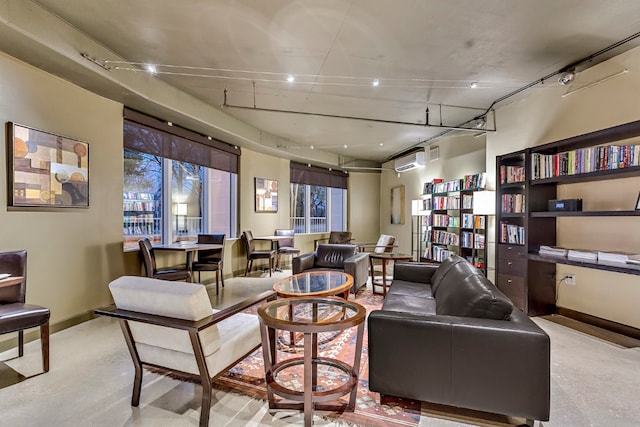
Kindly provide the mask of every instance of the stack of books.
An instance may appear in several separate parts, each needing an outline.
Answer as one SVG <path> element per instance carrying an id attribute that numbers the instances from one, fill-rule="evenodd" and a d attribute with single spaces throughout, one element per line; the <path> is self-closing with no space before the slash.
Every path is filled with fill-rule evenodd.
<path id="1" fill-rule="evenodd" d="M 557 247 L 547 246 L 541 245 L 539 251 L 539 255 L 546 256 L 563 257 L 567 256 L 567 249 Z"/>
<path id="2" fill-rule="evenodd" d="M 582 262 L 596 262 L 598 258 L 598 253 L 594 251 L 583 250 L 573 249 L 569 249 L 566 257 L 570 260 Z"/>

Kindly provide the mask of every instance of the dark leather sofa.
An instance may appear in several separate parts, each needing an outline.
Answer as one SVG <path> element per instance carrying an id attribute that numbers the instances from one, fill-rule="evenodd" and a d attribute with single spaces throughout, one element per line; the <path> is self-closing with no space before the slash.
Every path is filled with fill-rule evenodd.
<path id="1" fill-rule="evenodd" d="M 368 277 L 368 253 L 357 253 L 357 246 L 350 244 L 319 244 L 316 251 L 303 254 L 292 259 L 292 268 L 293 274 L 309 271 L 338 270 L 343 271 L 351 275 L 354 279 L 353 285 L 351 289 L 351 293 L 357 293 L 360 288 L 366 285 Z"/>
<path id="2" fill-rule="evenodd" d="M 550 341 L 548 335 L 520 310 L 483 275 L 463 258 L 452 256 L 441 264 L 409 263 L 395 263 L 394 279 L 381 309 L 371 312 L 368 318 L 369 372 L 369 389 L 384 395 L 395 396 L 535 420 L 548 420 L 550 401 Z"/>

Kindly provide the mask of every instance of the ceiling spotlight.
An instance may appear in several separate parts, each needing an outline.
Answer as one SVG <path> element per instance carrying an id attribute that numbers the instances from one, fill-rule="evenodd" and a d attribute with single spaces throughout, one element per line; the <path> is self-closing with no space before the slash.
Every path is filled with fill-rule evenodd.
<path id="1" fill-rule="evenodd" d="M 477 118 L 475 121 L 474 127 L 480 129 L 478 128 L 483 128 L 486 124 L 486 118 L 484 117 L 479 117 L 481 118 Z"/>
<path id="2" fill-rule="evenodd" d="M 378 79 L 374 79 L 372 83 L 373 86 L 375 87 L 379 86 L 379 81 Z"/>
<path id="3" fill-rule="evenodd" d="M 311 167 L 311 164 L 310 163 L 306 166 Z"/>
<path id="4" fill-rule="evenodd" d="M 152 74 L 156 74 L 157 72 L 156 66 L 152 64 L 147 64 L 145 67 L 148 72 Z"/>
<path id="5" fill-rule="evenodd" d="M 343 146 L 345 149 L 349 147 L 348 146 L 347 144 L 343 144 L 345 145 Z"/>
<path id="6" fill-rule="evenodd" d="M 168 126 L 173 126 L 173 123 L 169 121 L 167 123 Z"/>
<path id="7" fill-rule="evenodd" d="M 478 84 L 477 82 L 473 82 L 470 84 L 470 88 L 477 88 Z"/>
<path id="8" fill-rule="evenodd" d="M 311 144 L 310 149 L 313 150 L 314 148 L 313 144 L 312 146 Z"/>
<path id="9" fill-rule="evenodd" d="M 291 74 L 287 76 L 287 80 L 289 83 L 293 83 L 295 81 L 295 77 Z"/>
<path id="10" fill-rule="evenodd" d="M 381 141 L 381 143 L 379 143 L 379 146 L 383 146 L 384 145 Z"/>
<path id="11" fill-rule="evenodd" d="M 563 85 L 567 85 L 571 83 L 574 80 L 575 76 L 575 72 L 573 69 L 561 73 L 558 79 L 559 84 Z"/>
<path id="12" fill-rule="evenodd" d="M 208 141 L 209 140 L 212 140 L 212 137 L 211 136 L 207 136 Z"/>

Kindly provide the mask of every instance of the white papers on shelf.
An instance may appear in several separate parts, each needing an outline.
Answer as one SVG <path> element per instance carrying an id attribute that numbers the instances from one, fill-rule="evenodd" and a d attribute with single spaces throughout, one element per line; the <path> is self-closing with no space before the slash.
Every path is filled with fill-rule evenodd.
<path id="1" fill-rule="evenodd" d="M 585 262 L 596 262 L 598 259 L 598 253 L 594 251 L 579 250 L 575 249 L 568 250 L 567 258 L 570 260 Z"/>
<path id="2" fill-rule="evenodd" d="M 640 263 L 640 255 L 621 252 L 610 252 L 598 251 L 598 261 L 613 263 Z"/>
<path id="3" fill-rule="evenodd" d="M 539 255 L 546 256 L 564 257 L 567 256 L 567 250 L 563 248 L 541 245 L 539 251 Z"/>

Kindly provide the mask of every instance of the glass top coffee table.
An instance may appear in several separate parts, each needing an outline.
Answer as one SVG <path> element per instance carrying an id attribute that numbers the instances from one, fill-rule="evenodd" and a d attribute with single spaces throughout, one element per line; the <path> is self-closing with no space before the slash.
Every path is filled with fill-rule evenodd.
<path id="1" fill-rule="evenodd" d="M 353 282 L 353 277 L 349 274 L 338 271 L 314 271 L 295 274 L 289 277 L 282 279 L 275 283 L 273 288 L 279 297 L 285 298 L 314 296 L 318 297 L 333 296 L 341 296 L 345 299 L 348 299 L 349 292 Z"/>

